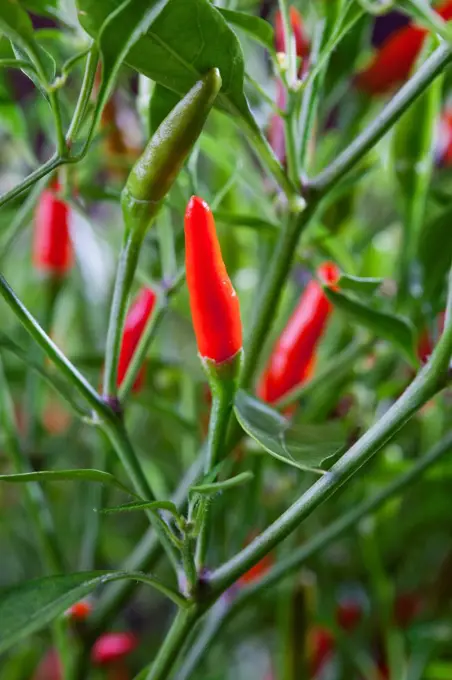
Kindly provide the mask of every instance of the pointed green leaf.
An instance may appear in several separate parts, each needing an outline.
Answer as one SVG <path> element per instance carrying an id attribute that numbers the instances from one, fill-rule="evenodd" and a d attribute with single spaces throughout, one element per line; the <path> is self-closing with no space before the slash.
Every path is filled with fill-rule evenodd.
<path id="1" fill-rule="evenodd" d="M 388 313 L 373 309 L 368 305 L 346 295 L 325 287 L 324 290 L 328 298 L 337 309 L 345 313 L 354 321 L 371 331 L 376 337 L 385 339 L 397 346 L 404 354 L 408 361 L 413 365 L 417 364 L 416 356 L 414 348 L 415 344 L 415 330 L 410 320 L 398 315 Z"/>
<path id="2" fill-rule="evenodd" d="M 153 577 L 134 572 L 124 572 L 95 571 L 53 576 L 27 581 L 11 588 L 0 590 L 0 655 L 16 643 L 46 626 L 63 613 L 75 603 L 90 593 L 97 587 L 108 582 L 120 580 L 137 580 L 157 588 L 181 606 L 186 606 L 185 598 Z"/>
<path id="3" fill-rule="evenodd" d="M 253 121 L 243 90 L 244 74 L 243 54 L 237 37 L 221 14 L 209 0 L 168 0 L 164 2 L 153 0 L 151 8 L 149 0 L 131 0 L 125 3 L 120 0 L 77 0 L 80 22 L 87 32 L 98 40 L 103 57 L 110 71 L 113 61 L 118 64 L 120 55 L 133 68 L 182 97 L 210 68 L 217 67 L 220 71 L 223 84 L 222 91 L 217 99 L 217 105 L 235 115 L 240 115 L 249 122 Z M 137 25 L 130 31 L 133 21 Z"/>
<path id="4" fill-rule="evenodd" d="M 241 12 L 220 8 L 218 8 L 225 20 L 229 23 L 236 26 L 246 32 L 257 41 L 267 48 L 270 52 L 274 52 L 274 31 L 272 26 L 265 20 L 259 17 Z"/>
<path id="5" fill-rule="evenodd" d="M 109 514 L 142 510 L 150 510 L 154 511 L 163 510 L 167 511 L 174 515 L 179 520 L 180 516 L 174 503 L 170 501 L 159 501 L 145 502 L 137 501 L 126 504 L 102 509 L 101 512 L 104 514 Z"/>
<path id="6" fill-rule="evenodd" d="M 383 283 L 384 279 L 373 277 L 359 277 L 345 274 L 341 274 L 340 278 L 337 285 L 340 290 L 349 290 L 360 295 L 364 295 L 369 296 L 374 294 Z"/>
<path id="7" fill-rule="evenodd" d="M 338 453 L 344 444 L 345 434 L 343 427 L 340 423 L 329 423 L 321 426 L 313 425 L 294 425 L 275 410 L 243 390 L 238 390 L 235 400 L 235 414 L 244 431 L 273 456 L 282 461 L 300 469 L 319 472 L 319 466 L 328 458 Z"/>
<path id="8" fill-rule="evenodd" d="M 136 497 L 136 495 L 111 474 L 103 471 L 92 469 L 73 469 L 71 470 L 66 470 L 44 471 L 4 475 L 0 475 L 0 482 L 17 483 L 40 482 L 38 483 L 61 481 L 84 481 L 105 484 L 118 488 L 126 493 Z"/>
<path id="9" fill-rule="evenodd" d="M 252 480 L 254 474 L 250 471 L 246 471 L 233 477 L 223 481 L 204 484 L 192 486 L 189 491 L 190 495 L 196 493 L 203 495 L 211 495 L 240 486 Z"/>

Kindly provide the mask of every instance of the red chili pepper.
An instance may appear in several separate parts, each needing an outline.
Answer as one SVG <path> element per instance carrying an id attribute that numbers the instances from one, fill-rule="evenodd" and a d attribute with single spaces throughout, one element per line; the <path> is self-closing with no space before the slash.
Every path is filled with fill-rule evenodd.
<path id="1" fill-rule="evenodd" d="M 452 109 L 449 108 L 444 111 L 439 122 L 439 128 L 435 148 L 435 160 L 438 165 L 449 167 L 452 163 Z"/>
<path id="2" fill-rule="evenodd" d="M 306 287 L 298 304 L 273 349 L 269 361 L 258 386 L 257 393 L 262 400 L 272 403 L 284 396 L 289 390 L 302 383 L 311 375 L 315 358 L 315 350 L 323 334 L 326 324 L 331 312 L 332 307 L 325 294 L 322 286 L 318 281 L 312 280 Z M 320 266 L 317 273 L 322 282 L 329 285 L 335 285 L 340 275 L 338 268 L 333 263 L 327 262 Z"/>
<path id="3" fill-rule="evenodd" d="M 334 638 L 331 632 L 326 628 L 319 626 L 310 629 L 308 636 L 308 650 L 310 670 L 312 677 L 316 676 L 330 657 L 334 650 Z"/>
<path id="4" fill-rule="evenodd" d="M 296 53 L 298 57 L 306 57 L 309 53 L 310 42 L 306 37 L 304 31 L 302 18 L 298 10 L 294 6 L 290 6 L 290 18 L 291 26 L 295 40 L 296 46 Z M 285 53 L 286 49 L 284 31 L 282 17 L 280 11 L 277 11 L 275 19 L 275 43 L 276 51 Z"/>
<path id="5" fill-rule="evenodd" d="M 419 338 L 417 346 L 417 355 L 419 359 L 422 363 L 426 363 L 430 356 L 433 351 L 435 345 L 434 340 L 427 329 L 424 329 Z M 441 335 L 444 329 L 445 317 L 445 312 L 441 312 L 438 316 L 436 321 L 437 321 L 438 334 Z"/>
<path id="6" fill-rule="evenodd" d="M 63 276 L 68 272 L 73 263 L 73 249 L 69 229 L 70 210 L 67 204 L 55 195 L 60 188 L 58 182 L 54 182 L 51 186 L 43 191 L 40 197 L 36 211 L 33 250 L 33 262 L 36 268 L 54 276 Z"/>
<path id="7" fill-rule="evenodd" d="M 124 328 L 118 365 L 118 372 L 117 383 L 119 387 L 124 379 L 136 349 L 156 303 L 156 295 L 152 289 L 148 288 L 143 288 L 135 299 L 128 312 L 125 323 Z M 145 367 L 143 366 L 138 375 L 132 388 L 134 392 L 138 392 L 143 386 L 145 375 Z"/>
<path id="8" fill-rule="evenodd" d="M 356 81 L 358 88 L 372 95 L 386 94 L 396 86 L 404 82 L 409 76 L 422 48 L 427 33 L 426 29 L 410 24 L 395 32 L 384 41 L 368 67 L 357 76 Z M 452 4 L 450 0 L 436 10 L 440 17 L 446 21 L 452 18 Z"/>
<path id="9" fill-rule="evenodd" d="M 132 633 L 122 632 L 116 633 L 107 633 L 98 638 L 94 644 L 91 651 L 91 661 L 93 665 L 102 666 L 114 663 L 122 659 L 133 651 L 138 646 L 138 638 Z"/>
<path id="10" fill-rule="evenodd" d="M 50 648 L 40 662 L 33 676 L 32 675 L 33 680 L 61 680 L 63 676 L 61 663 L 56 649 Z"/>
<path id="11" fill-rule="evenodd" d="M 338 624 L 344 631 L 351 632 L 356 629 L 361 621 L 363 612 L 360 604 L 353 600 L 345 600 L 340 602 L 336 610 L 336 619 Z"/>
<path id="12" fill-rule="evenodd" d="M 422 609 L 422 601 L 419 595 L 415 593 L 402 593 L 396 597 L 394 607 L 394 617 L 395 621 L 400 628 L 405 628 L 418 616 Z"/>
<path id="13" fill-rule="evenodd" d="M 228 276 L 219 245 L 213 216 L 206 202 L 199 197 L 193 196 L 188 203 L 185 216 L 186 273 L 192 318 L 200 356 L 219 364 L 233 358 L 242 347 L 242 328 L 240 314 L 239 300 Z"/>
<path id="14" fill-rule="evenodd" d="M 274 563 L 274 558 L 272 554 L 268 553 L 256 564 L 252 567 L 239 579 L 238 584 L 241 585 L 245 585 L 259 580 L 270 570 Z M 248 545 L 258 534 L 254 532 L 247 538 L 246 545 Z"/>
<path id="15" fill-rule="evenodd" d="M 88 618 L 92 611 L 92 605 L 87 600 L 83 600 L 76 603 L 68 609 L 66 613 L 72 620 L 80 622 L 84 621 Z"/>

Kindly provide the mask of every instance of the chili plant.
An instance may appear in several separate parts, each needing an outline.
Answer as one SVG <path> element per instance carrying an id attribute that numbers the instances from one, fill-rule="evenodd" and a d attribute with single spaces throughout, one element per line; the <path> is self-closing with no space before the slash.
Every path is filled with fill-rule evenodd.
<path id="1" fill-rule="evenodd" d="M 107 0 L 3 0 L 0 4 L 0 296 L 2 327 L 0 331 L 0 673 L 2 680 L 217 679 L 388 678 L 392 680 L 452 677 L 450 476 L 451 472 L 450 392 L 452 344 L 450 63 L 452 59 L 451 3 L 414 0 Z"/>

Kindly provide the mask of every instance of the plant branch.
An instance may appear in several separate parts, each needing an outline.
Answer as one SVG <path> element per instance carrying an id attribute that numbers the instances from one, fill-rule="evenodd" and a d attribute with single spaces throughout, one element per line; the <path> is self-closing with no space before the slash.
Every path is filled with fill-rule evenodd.
<path id="1" fill-rule="evenodd" d="M 443 70 L 452 58 L 451 48 L 443 44 L 429 57 L 414 75 L 396 94 L 372 123 L 325 169 L 318 175 L 308 182 L 308 188 L 313 195 L 324 195 L 356 165 L 364 156 L 385 134 L 411 104 L 430 84 Z"/>

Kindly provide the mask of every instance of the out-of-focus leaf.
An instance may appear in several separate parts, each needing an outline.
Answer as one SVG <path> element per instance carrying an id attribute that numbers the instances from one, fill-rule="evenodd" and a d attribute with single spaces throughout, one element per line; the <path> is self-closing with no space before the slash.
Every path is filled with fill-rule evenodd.
<path id="1" fill-rule="evenodd" d="M 401 349 L 410 363 L 417 366 L 417 361 L 414 348 L 415 344 L 415 330 L 410 320 L 398 315 L 386 313 L 372 308 L 369 305 L 343 294 L 325 287 L 325 293 L 334 306 L 339 310 L 345 313 L 354 321 L 371 331 L 378 338 L 386 339 Z"/>
<path id="2" fill-rule="evenodd" d="M 367 295 L 365 296 L 373 295 L 383 283 L 383 279 L 374 277 L 359 277 L 345 274 L 341 274 L 340 278 L 337 285 L 340 290 L 348 290 L 358 294 L 359 295 Z"/>
<path id="3" fill-rule="evenodd" d="M 338 453 L 344 444 L 345 436 L 343 426 L 339 423 L 329 423 L 321 426 L 313 425 L 293 425 L 290 421 L 268 405 L 262 402 L 243 390 L 239 390 L 235 399 L 235 414 L 240 424 L 247 434 L 257 441 L 263 448 L 276 458 L 292 466 L 305 470 L 319 472 L 319 467 L 328 458 Z"/>
<path id="4" fill-rule="evenodd" d="M 101 511 L 104 514 L 110 514 L 135 511 L 140 510 L 149 510 L 156 511 L 163 510 L 169 512 L 178 518 L 180 517 L 175 504 L 170 501 L 160 501 L 144 502 L 139 501 L 113 507 L 105 508 Z"/>
<path id="5" fill-rule="evenodd" d="M 227 22 L 243 30 L 269 50 L 270 52 L 274 52 L 274 31 L 272 26 L 266 21 L 259 17 L 244 13 L 226 9 L 218 8 L 220 12 Z"/>
<path id="6" fill-rule="evenodd" d="M 155 587 L 180 604 L 184 604 L 184 598 L 153 578 L 140 573 L 132 572 L 124 572 L 95 571 L 63 575 L 59 575 L 27 581 L 14 587 L 0 591 L 0 653 L 4 652 L 16 643 L 46 626 L 63 613 L 70 607 L 90 593 L 98 586 L 109 582 L 126 579 L 139 581 Z"/>
<path id="7" fill-rule="evenodd" d="M 191 487 L 189 492 L 190 494 L 213 495 L 247 483 L 253 479 L 253 473 L 248 470 L 233 477 L 223 481 L 196 485 Z"/>
<path id="8" fill-rule="evenodd" d="M 79 18 L 82 25 L 89 34 L 98 39 L 104 57 L 110 70 L 112 60 L 117 64 L 119 52 L 130 66 L 180 96 L 184 95 L 202 75 L 215 66 L 220 70 L 223 84 L 222 90 L 215 103 L 233 115 L 240 115 L 250 123 L 255 125 L 243 91 L 244 71 L 243 55 L 238 39 L 221 14 L 208 0 L 167 0 L 163 2 L 153 2 L 151 8 L 148 0 L 132 0 L 121 4 L 121 0 L 78 0 Z M 134 23 L 129 39 L 124 41 L 125 35 Z"/>
<path id="9" fill-rule="evenodd" d="M 42 471 L 16 474 L 0 475 L 0 482 L 15 483 L 42 482 L 69 481 L 82 481 L 106 484 L 118 488 L 124 492 L 136 497 L 136 495 L 111 474 L 103 471 L 92 469 L 73 469 L 68 470 Z"/>
<path id="10" fill-rule="evenodd" d="M 452 216 L 452 208 L 450 204 L 448 207 L 432 220 L 425 225 L 420 234 L 418 255 L 422 272 L 422 288 L 424 299 L 435 305 L 444 287 L 444 282 L 452 260 L 452 231 L 450 227 Z"/>
<path id="11" fill-rule="evenodd" d="M 275 232 L 279 231 L 279 226 L 275 223 L 255 215 L 233 213 L 219 210 L 214 213 L 215 218 L 217 222 L 239 227 L 260 230 Z"/>

